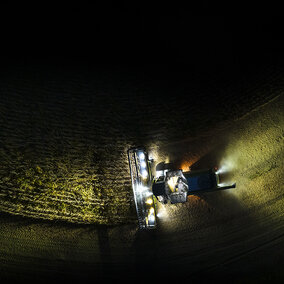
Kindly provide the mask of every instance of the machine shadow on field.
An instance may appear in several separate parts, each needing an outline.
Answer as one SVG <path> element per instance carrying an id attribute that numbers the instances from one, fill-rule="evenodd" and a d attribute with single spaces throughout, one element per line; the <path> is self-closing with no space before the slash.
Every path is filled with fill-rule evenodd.
<path id="1" fill-rule="evenodd" d="M 98 228 L 97 229 L 98 238 L 99 252 L 101 261 L 100 262 L 100 272 L 102 275 L 102 276 L 106 274 L 110 271 L 112 270 L 112 261 L 110 245 L 109 234 L 109 230 L 107 226 L 102 226 Z"/>

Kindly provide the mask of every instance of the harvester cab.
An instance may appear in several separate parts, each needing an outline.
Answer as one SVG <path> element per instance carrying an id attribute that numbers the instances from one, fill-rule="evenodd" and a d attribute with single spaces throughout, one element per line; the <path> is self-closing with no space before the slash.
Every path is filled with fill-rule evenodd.
<path id="1" fill-rule="evenodd" d="M 149 159 L 147 151 L 143 147 L 133 148 L 128 150 L 128 157 L 134 197 L 138 219 L 139 229 L 150 229 L 155 228 L 157 224 L 156 209 L 156 200 L 164 204 L 171 203 L 169 204 L 184 203 L 188 201 L 188 195 L 198 195 L 206 192 L 222 190 L 236 187 L 236 183 L 223 186 L 219 185 L 219 175 L 217 170 L 212 169 L 197 171 L 188 171 L 184 172 L 180 169 L 175 169 L 171 163 L 159 163 L 156 167 L 156 175 L 154 178 L 152 172 L 153 160 Z"/>

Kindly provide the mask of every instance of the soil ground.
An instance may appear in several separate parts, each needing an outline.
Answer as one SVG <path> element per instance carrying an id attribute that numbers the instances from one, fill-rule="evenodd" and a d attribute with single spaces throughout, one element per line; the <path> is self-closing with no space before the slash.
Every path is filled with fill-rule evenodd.
<path id="1" fill-rule="evenodd" d="M 143 74 L 128 76 L 100 72 L 92 75 L 67 73 L 66 78 L 59 74 L 46 77 L 41 74 L 25 75 L 20 68 L 18 77 L 7 75 L 1 83 L 1 133 L 2 157 L 6 161 L 2 165 L 0 214 L 0 275 L 3 280 L 26 279 L 30 281 L 97 280 L 117 279 L 137 282 L 173 278 L 194 281 L 220 279 L 238 283 L 276 281 L 283 280 L 284 250 L 284 211 L 283 186 L 284 124 L 283 75 L 278 69 L 268 68 L 258 73 L 253 69 L 247 68 L 235 77 L 229 74 L 209 78 L 181 72 L 169 81 L 161 75 L 153 81 Z M 238 185 L 235 189 L 189 197 L 188 203 L 184 204 L 159 206 L 160 219 L 157 230 L 149 232 L 137 232 L 136 218 L 133 206 L 126 152 L 128 146 L 144 144 L 157 162 L 168 159 L 184 169 L 190 167 L 196 169 L 214 166 L 224 167 L 228 173 L 223 176 L 223 182 L 236 181 Z M 59 196 L 54 203 L 47 203 L 41 207 L 41 191 L 29 191 L 28 196 L 20 193 L 13 200 L 14 192 L 12 188 L 7 188 L 7 168 L 18 164 L 8 157 L 15 149 L 36 165 L 42 159 L 41 167 L 56 172 L 50 157 L 67 158 L 60 160 L 74 174 L 83 168 L 83 183 L 88 177 L 87 170 L 92 169 L 103 189 L 101 197 L 91 195 L 99 200 L 98 207 L 104 219 L 86 218 L 84 206 L 93 204 L 81 198 L 75 213 L 73 204 L 80 196 L 68 201 L 64 211 L 60 206 L 62 202 Z M 70 182 L 64 192 L 64 201 L 72 190 Z M 101 206 L 105 197 L 109 203 L 108 207 Z M 90 157 L 94 157 L 93 162 L 85 163 Z M 116 201 L 112 195 L 119 193 Z M 48 209 L 52 214 L 44 215 Z"/>

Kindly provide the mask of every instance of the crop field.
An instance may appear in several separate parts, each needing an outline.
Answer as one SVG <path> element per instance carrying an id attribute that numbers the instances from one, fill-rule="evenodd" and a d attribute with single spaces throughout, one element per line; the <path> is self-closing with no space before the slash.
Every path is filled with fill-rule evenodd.
<path id="1" fill-rule="evenodd" d="M 236 82 L 231 78 L 219 83 L 217 79 L 204 82 L 201 77 L 180 74 L 163 85 L 165 79 L 161 76 L 155 81 L 124 73 L 117 70 L 112 74 L 107 72 L 86 74 L 67 71 L 63 75 L 55 72 L 37 73 L 34 69 L 27 73 L 19 68 L 17 77 L 5 75 L 0 83 L 0 112 L 1 116 L 0 157 L 0 210 L 8 213 L 36 218 L 67 221 L 75 223 L 104 224 L 114 224 L 135 222 L 136 218 L 133 202 L 126 152 L 127 148 L 134 145 L 145 145 L 154 151 L 160 150 L 158 160 L 163 157 L 163 149 L 167 149 L 167 144 L 186 139 L 193 139 L 211 131 L 221 129 L 259 105 L 261 105 L 279 95 L 279 88 L 282 78 L 278 71 L 273 69 L 261 74 L 243 74 L 243 81 Z M 200 156 L 197 150 L 194 155 Z"/>
<path id="2" fill-rule="evenodd" d="M 200 283 L 201 275 L 210 279 L 227 279 L 229 283 L 276 281 L 284 277 L 282 270 L 284 263 L 283 240 L 283 175 L 284 131 L 283 72 L 275 66 L 261 69 L 247 68 L 237 73 L 210 76 L 199 73 L 154 70 L 146 74 L 142 72 L 131 72 L 125 68 L 92 70 L 45 69 L 41 70 L 19 68 L 1 75 L 0 89 L 0 279 L 23 279 L 39 281 L 100 280 L 112 279 L 136 281 L 143 265 L 150 264 L 140 278 L 147 280 L 151 274 L 158 280 L 166 280 L 170 277 L 176 278 L 176 267 L 183 271 L 179 277 Z M 189 197 L 186 204 L 158 205 L 158 228 L 152 232 L 138 232 L 126 151 L 130 146 L 144 145 L 158 162 L 168 160 L 185 170 L 225 166 L 229 173 L 223 177 L 224 182 L 236 181 L 237 185 L 235 189 Z"/>

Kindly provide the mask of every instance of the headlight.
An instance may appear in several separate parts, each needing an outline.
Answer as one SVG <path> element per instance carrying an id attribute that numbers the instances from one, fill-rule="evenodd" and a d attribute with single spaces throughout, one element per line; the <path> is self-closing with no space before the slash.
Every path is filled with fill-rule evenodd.
<path id="1" fill-rule="evenodd" d="M 142 168 L 146 168 L 146 162 L 144 161 L 143 160 L 140 164 Z"/>
<path id="2" fill-rule="evenodd" d="M 152 215 L 150 216 L 149 217 L 149 221 L 151 222 L 155 222 L 155 217 L 156 216 Z"/>
<path id="3" fill-rule="evenodd" d="M 142 176 L 143 178 L 147 178 L 148 175 L 147 170 L 143 169 L 145 170 L 142 170 Z"/>
<path id="4" fill-rule="evenodd" d="M 152 198 L 148 198 L 150 199 L 147 199 L 146 203 L 150 205 L 154 204 L 153 203 L 153 199 Z"/>
<path id="5" fill-rule="evenodd" d="M 139 159 L 142 160 L 144 160 L 145 159 L 145 155 L 142 151 L 139 155 Z"/>

